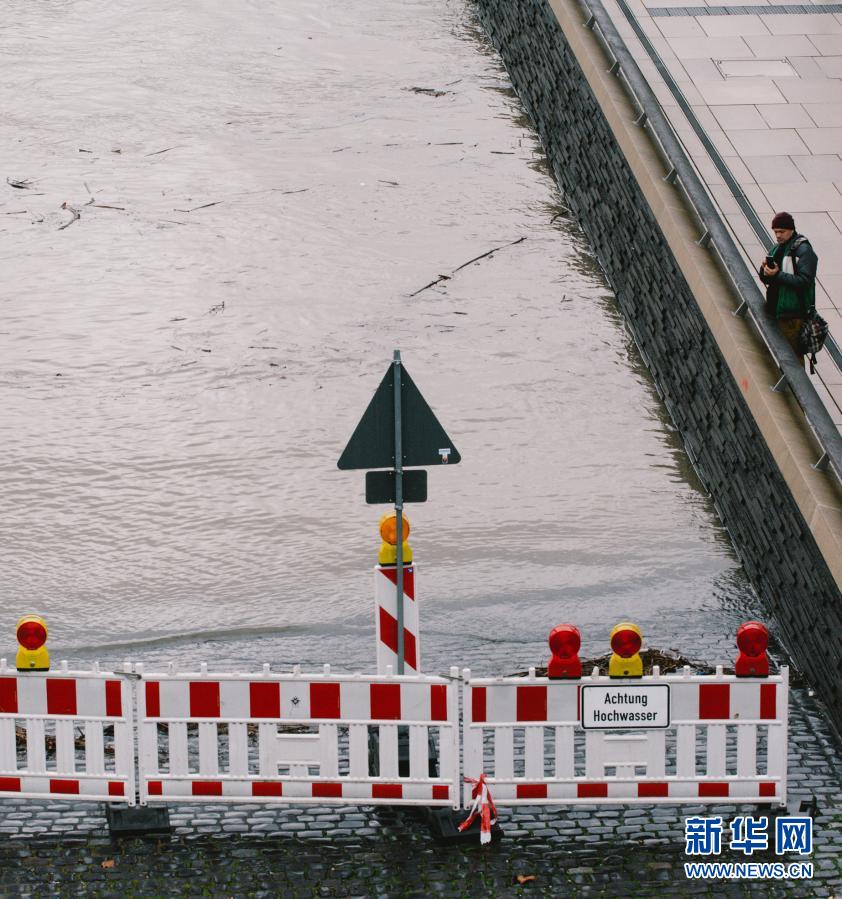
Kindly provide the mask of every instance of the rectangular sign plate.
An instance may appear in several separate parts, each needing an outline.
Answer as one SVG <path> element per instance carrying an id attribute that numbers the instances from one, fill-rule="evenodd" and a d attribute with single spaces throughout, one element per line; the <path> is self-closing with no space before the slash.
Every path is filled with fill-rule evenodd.
<path id="1" fill-rule="evenodd" d="M 394 504 L 396 499 L 395 490 L 395 471 L 368 471 L 366 475 L 366 504 Z M 403 470 L 403 503 L 423 502 L 427 501 L 427 472 L 423 469 Z"/>
<path id="2" fill-rule="evenodd" d="M 642 728 L 667 728 L 670 723 L 670 689 L 668 685 L 625 685 L 586 685 L 582 687 L 581 724 L 584 729 L 615 730 L 624 730 Z"/>

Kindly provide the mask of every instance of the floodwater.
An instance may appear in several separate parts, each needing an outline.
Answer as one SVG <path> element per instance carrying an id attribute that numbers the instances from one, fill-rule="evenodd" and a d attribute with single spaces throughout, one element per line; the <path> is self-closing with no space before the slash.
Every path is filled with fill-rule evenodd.
<path id="1" fill-rule="evenodd" d="M 6 0 L 0 32 L 0 253 L 3 273 L 0 361 L 0 645 L 11 656 L 17 616 L 36 611 L 48 618 L 54 658 L 166 661 L 250 667 L 264 661 L 370 669 L 374 662 L 372 577 L 381 507 L 364 505 L 364 472 L 339 472 L 335 463 L 398 347 L 408 370 L 463 456 L 461 465 L 430 469 L 428 503 L 409 507 L 422 606 L 422 659 L 430 672 L 465 663 L 484 673 L 502 673 L 545 661 L 547 631 L 562 620 L 580 626 L 588 652 L 604 652 L 610 626 L 628 617 L 642 625 L 649 644 L 693 653 L 698 633 L 719 633 L 726 662 L 735 625 L 756 603 L 711 505 L 699 487 L 580 230 L 570 219 L 503 70 L 464 0 L 351 0 L 328 7 L 311 1 Z M 454 271 L 495 246 L 500 252 Z"/>

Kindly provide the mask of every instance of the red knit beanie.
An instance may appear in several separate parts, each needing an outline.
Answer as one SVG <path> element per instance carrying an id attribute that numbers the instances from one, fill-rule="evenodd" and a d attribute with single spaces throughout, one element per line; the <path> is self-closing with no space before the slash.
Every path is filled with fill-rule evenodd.
<path id="1" fill-rule="evenodd" d="M 772 229 L 780 229 L 795 230 L 795 223 L 792 215 L 787 212 L 779 212 L 774 217 L 772 221 Z"/>

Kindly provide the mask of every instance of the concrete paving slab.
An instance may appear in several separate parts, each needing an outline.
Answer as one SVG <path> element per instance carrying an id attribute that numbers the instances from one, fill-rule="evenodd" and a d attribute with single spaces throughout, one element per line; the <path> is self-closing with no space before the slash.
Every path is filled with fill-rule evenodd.
<path id="1" fill-rule="evenodd" d="M 837 398 L 840 392 L 837 388 L 842 387 L 842 372 L 833 365 L 822 365 L 824 360 L 817 356 L 817 361 L 818 377 L 828 390 Z"/>
<path id="2" fill-rule="evenodd" d="M 734 5 L 733 0 L 709 0 L 705 5 L 711 8 L 722 7 L 733 7 Z M 740 3 L 740 8 L 760 7 L 767 5 L 767 0 L 746 0 Z"/>
<path id="3" fill-rule="evenodd" d="M 800 233 L 803 233 L 813 241 L 823 242 L 838 249 L 836 242 L 842 237 L 838 227 L 834 221 L 830 212 L 810 212 L 800 213 L 796 219 L 796 226 Z"/>
<path id="4" fill-rule="evenodd" d="M 837 154 L 819 154 L 807 156 L 791 156 L 792 161 L 806 179 L 812 181 L 842 181 L 842 157 Z"/>
<path id="5" fill-rule="evenodd" d="M 723 158 L 731 173 L 740 185 L 752 184 L 757 180 L 752 174 L 745 165 L 741 157 L 734 155 L 730 155 L 723 153 Z"/>
<path id="6" fill-rule="evenodd" d="M 710 194 L 713 198 L 713 200 L 722 216 L 730 222 L 733 215 L 737 220 L 745 218 L 739 204 L 729 188 L 724 185 L 713 184 L 710 188 Z M 743 231 L 742 236 L 748 237 L 748 231 Z"/>
<path id="7" fill-rule="evenodd" d="M 828 56 L 833 55 L 842 55 L 842 34 L 835 34 L 823 33 L 818 28 L 809 34 L 809 41 L 816 47 L 820 54 Z"/>
<path id="8" fill-rule="evenodd" d="M 830 260 L 826 257 L 820 259 L 820 265 L 822 269 L 822 273 L 818 279 L 820 283 L 829 296 L 832 305 L 838 311 L 842 311 L 842 278 L 842 272 L 829 270 L 824 271 L 827 266 L 821 264 Z"/>
<path id="9" fill-rule="evenodd" d="M 790 103 L 784 104 L 777 103 L 768 105 L 764 104 L 756 105 L 759 113 L 770 127 L 781 128 L 812 128 L 815 124 L 801 104 Z"/>
<path id="10" fill-rule="evenodd" d="M 768 156 L 743 156 L 742 159 L 748 169 L 758 183 L 790 183 L 805 179 L 790 157 L 786 155 L 770 155 Z M 739 132 L 732 132 L 732 137 L 739 135 Z"/>
<path id="11" fill-rule="evenodd" d="M 746 36 L 744 40 L 756 56 L 763 57 L 787 57 L 802 56 L 809 57 L 815 55 L 815 47 L 807 36 L 789 36 L 771 35 L 767 33 L 766 35 L 758 35 Z"/>
<path id="12" fill-rule="evenodd" d="M 813 154 L 842 154 L 842 128 L 799 128 L 795 129 L 800 138 Z M 801 155 L 794 151 L 792 155 Z"/>
<path id="13" fill-rule="evenodd" d="M 805 110 L 819 127 L 842 127 L 842 102 L 808 102 L 802 103 Z M 842 81 L 834 79 L 828 83 L 833 86 L 836 98 L 842 98 Z"/>
<path id="14" fill-rule="evenodd" d="M 838 79 L 818 78 L 811 78 L 785 79 L 781 78 L 774 81 L 788 102 L 817 105 L 829 105 L 836 104 L 842 94 L 842 83 Z M 827 123 L 832 127 L 833 123 Z"/>
<path id="15" fill-rule="evenodd" d="M 817 379 L 814 379 L 814 387 L 830 413 L 832 420 L 838 427 L 842 427 L 842 410 L 835 401 L 832 389 L 827 386 Z"/>
<path id="16" fill-rule="evenodd" d="M 756 15 L 729 15 L 727 16 L 705 16 L 698 19 L 699 25 L 706 34 L 713 37 L 756 35 L 769 35 L 770 33 L 760 16 Z"/>
<path id="17" fill-rule="evenodd" d="M 743 189 L 746 197 L 758 214 L 763 218 L 771 219 L 776 210 L 772 206 L 759 185 L 745 185 Z"/>
<path id="18" fill-rule="evenodd" d="M 723 176 L 710 159 L 700 156 L 693 160 L 698 171 L 705 183 L 710 186 L 723 185 L 726 183 Z"/>
<path id="19" fill-rule="evenodd" d="M 716 128 L 706 132 L 709 138 L 721 156 L 726 157 L 735 157 L 738 155 L 736 150 L 722 129 Z"/>
<path id="20" fill-rule="evenodd" d="M 842 311 L 828 298 L 827 294 L 823 290 L 820 297 L 817 291 L 816 302 L 816 308 L 820 315 L 827 319 L 827 314 Z M 840 401 L 842 401 L 842 391 L 838 391 Z M 831 363 L 835 370 L 835 365 L 832 360 Z"/>
<path id="21" fill-rule="evenodd" d="M 744 157 L 757 157 L 762 156 L 777 157 L 793 155 L 806 155 L 807 148 L 800 136 L 800 132 L 794 129 L 772 129 L 758 130 L 748 129 L 730 132 L 730 140 L 740 155 Z"/>
<path id="22" fill-rule="evenodd" d="M 650 40 L 661 40 L 665 37 L 659 26 L 661 20 L 648 17 L 642 18 L 637 19 L 640 28 Z M 632 27 L 625 17 L 615 22 L 618 32 L 623 35 L 623 27 Z M 680 18 L 675 21 L 687 23 L 693 21 Z M 673 21 L 670 17 L 663 21 Z"/>
<path id="23" fill-rule="evenodd" d="M 824 316 L 826 312 L 834 312 L 839 311 L 824 288 L 822 287 L 821 283 L 817 278 L 815 295 L 816 299 L 815 306 L 819 313 Z"/>
<path id="24" fill-rule="evenodd" d="M 816 57 L 796 56 L 791 56 L 789 60 L 793 68 L 799 77 L 805 79 L 823 79 L 827 77 L 825 72 L 818 66 Z"/>
<path id="25" fill-rule="evenodd" d="M 648 18 L 649 16 L 646 6 L 641 0 L 626 0 L 627 5 L 632 12 L 641 19 Z"/>
<path id="26" fill-rule="evenodd" d="M 840 238 L 826 241 L 819 236 L 817 240 L 816 251 L 820 258 L 818 278 L 828 292 L 834 299 L 834 305 L 838 308 L 842 308 L 842 284 L 834 277 L 842 275 L 842 260 L 840 260 Z M 842 343 L 842 330 L 836 335 Z"/>
<path id="27" fill-rule="evenodd" d="M 829 325 L 831 333 L 842 334 L 842 311 L 838 310 L 834 311 L 829 310 L 823 314 Z M 835 394 L 837 403 L 842 397 L 839 393 Z M 827 366 L 829 369 L 830 365 Z"/>
<path id="28" fill-rule="evenodd" d="M 749 259 L 758 264 L 765 254 L 766 248 L 759 244 L 755 234 L 738 205 L 731 195 L 729 191 L 722 190 L 722 202 L 720 202 L 719 195 L 715 192 L 721 189 L 713 188 L 712 192 L 738 242 L 742 247 Z"/>
<path id="29" fill-rule="evenodd" d="M 833 182 L 801 182 L 795 183 L 761 184 L 762 189 L 768 198 L 773 208 L 780 210 L 786 210 L 794 214 L 806 212 L 842 211 L 842 196 L 836 188 Z"/>
<path id="30" fill-rule="evenodd" d="M 834 14 L 808 14 L 802 15 L 792 14 L 790 15 L 771 15 L 766 18 L 767 27 L 772 34 L 788 35 L 793 34 L 812 35 L 842 34 L 842 22 Z"/>
<path id="31" fill-rule="evenodd" d="M 722 130 L 719 122 L 714 115 L 712 110 L 705 105 L 693 105 L 692 111 L 706 132 L 713 130 Z"/>
<path id="32" fill-rule="evenodd" d="M 722 106 L 715 107 L 712 112 L 722 129 L 745 130 L 761 130 L 769 127 L 755 106 L 742 104 L 744 105 Z"/>
<path id="33" fill-rule="evenodd" d="M 724 77 L 718 66 L 711 60 L 706 59 L 685 59 L 681 61 L 681 67 L 686 72 L 688 77 L 692 82 L 697 83 L 707 81 L 713 81 L 718 82 L 724 80 Z"/>
<path id="34" fill-rule="evenodd" d="M 659 31 L 664 37 L 679 37 L 702 36 L 706 34 L 697 20 L 689 17 L 658 17 L 660 18 L 650 20 Z"/>
<path id="35" fill-rule="evenodd" d="M 721 83 L 708 82 L 699 84 L 697 89 L 709 106 L 750 104 L 762 103 L 766 104 L 777 103 L 785 103 L 786 99 L 773 80 L 765 78 L 742 78 L 738 79 L 727 79 Z"/>
<path id="36" fill-rule="evenodd" d="M 751 59 L 754 55 L 753 51 L 741 37 L 672 37 L 666 39 L 676 56 L 680 59 Z"/>
<path id="37" fill-rule="evenodd" d="M 842 56 L 829 56 L 816 58 L 816 63 L 822 74 L 826 75 L 827 77 L 842 78 Z"/>

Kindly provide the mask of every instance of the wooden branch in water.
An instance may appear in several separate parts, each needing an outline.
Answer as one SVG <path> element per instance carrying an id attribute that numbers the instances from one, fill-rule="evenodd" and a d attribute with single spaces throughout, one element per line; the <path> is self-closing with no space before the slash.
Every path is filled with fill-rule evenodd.
<path id="1" fill-rule="evenodd" d="M 477 261 L 490 256 L 500 250 L 512 246 L 516 245 L 526 240 L 526 237 L 521 237 L 516 240 L 502 246 L 493 249 L 469 260 L 453 270 L 454 274 L 460 270 Z"/>
<path id="2" fill-rule="evenodd" d="M 189 209 L 183 209 L 177 208 L 173 210 L 184 213 L 189 213 L 221 204 L 224 201 L 216 201 L 208 203 Z"/>
<path id="3" fill-rule="evenodd" d="M 417 295 L 435 285 L 443 281 L 449 280 L 451 276 L 447 275 L 439 275 L 439 277 L 433 281 L 429 283 L 415 292 L 409 295 L 411 297 L 417 296 Z"/>
<path id="4" fill-rule="evenodd" d="M 414 297 L 428 289 L 444 281 L 449 280 L 452 276 L 462 269 L 484 258 L 489 257 L 500 250 L 516 245 L 526 240 L 526 237 L 521 237 L 516 240 L 504 245 L 497 247 L 471 259 L 454 269 L 450 275 L 440 274 L 438 278 L 432 281 L 408 296 Z"/>
<path id="5" fill-rule="evenodd" d="M 70 212 L 73 217 L 70 221 L 58 227 L 58 230 L 64 230 L 80 219 L 80 213 L 75 208 L 64 202 L 61 207 L 63 209 Z"/>

